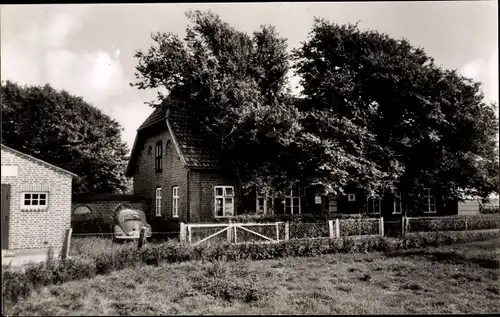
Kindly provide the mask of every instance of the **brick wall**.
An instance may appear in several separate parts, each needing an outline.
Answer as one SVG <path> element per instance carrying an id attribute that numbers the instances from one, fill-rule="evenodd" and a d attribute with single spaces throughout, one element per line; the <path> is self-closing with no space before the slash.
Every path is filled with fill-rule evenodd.
<path id="1" fill-rule="evenodd" d="M 115 221 L 114 217 L 116 211 L 120 206 L 125 205 L 133 209 L 137 209 L 145 211 L 149 209 L 149 207 L 146 201 L 114 200 L 110 200 L 106 201 L 102 200 L 98 200 L 92 201 L 89 195 L 89 200 L 83 201 L 73 201 L 72 208 L 71 225 L 75 234 L 82 233 L 111 233 Z M 87 206 L 91 211 L 91 213 L 86 215 L 76 215 L 72 212 L 79 206 Z"/>
<path id="2" fill-rule="evenodd" d="M 151 222 L 159 222 L 167 220 L 176 221 L 187 221 L 187 170 L 183 165 L 172 141 L 168 130 L 146 139 L 143 146 L 138 155 L 137 165 L 134 176 L 134 194 L 149 197 L 150 205 L 150 209 L 146 213 Z M 172 186 L 179 186 L 179 219 L 172 219 Z M 163 153 L 162 172 L 158 174 L 155 170 L 155 149 L 156 143 L 161 140 L 163 147 Z M 155 191 L 157 187 L 162 187 L 161 213 L 161 217 L 155 216 Z M 150 145 L 152 149 L 151 154 L 147 154 Z"/>
<path id="3" fill-rule="evenodd" d="M 235 194 L 234 204 L 235 206 L 235 215 L 238 204 L 238 198 L 239 194 L 235 182 L 231 177 L 220 172 L 214 171 L 193 170 L 190 174 L 191 217 L 190 222 L 205 222 L 215 219 L 214 210 L 215 199 L 214 186 L 234 186 Z"/>
<path id="4" fill-rule="evenodd" d="M 61 248 L 65 230 L 70 228 L 71 206 L 71 194 L 72 176 L 37 161 L 2 148 L 1 155 L 1 166 L 17 166 L 17 176 L 1 176 L 1 184 L 11 184 L 10 195 L 9 240 L 8 249 L 31 249 L 52 247 Z M 48 191 L 48 207 L 44 210 L 21 210 L 22 193 L 30 191 Z"/>

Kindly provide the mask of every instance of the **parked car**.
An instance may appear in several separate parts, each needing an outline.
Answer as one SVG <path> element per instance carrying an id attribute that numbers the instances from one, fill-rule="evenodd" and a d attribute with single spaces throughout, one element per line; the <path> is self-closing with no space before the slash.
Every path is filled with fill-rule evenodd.
<path id="1" fill-rule="evenodd" d="M 147 222 L 145 214 L 142 210 L 132 209 L 123 209 L 116 212 L 115 218 L 114 233 L 114 238 L 117 240 L 125 240 L 138 239 L 140 236 L 140 232 L 143 227 L 147 228 L 146 229 L 146 236 L 147 238 L 151 237 L 152 233 L 151 226 Z"/>

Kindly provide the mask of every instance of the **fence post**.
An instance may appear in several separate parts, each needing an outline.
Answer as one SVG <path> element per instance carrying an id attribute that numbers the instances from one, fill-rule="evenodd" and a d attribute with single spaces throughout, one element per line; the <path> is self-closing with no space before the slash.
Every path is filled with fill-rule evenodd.
<path id="1" fill-rule="evenodd" d="M 276 225 L 276 241 L 279 242 L 279 222 L 276 222 L 275 227 Z"/>
<path id="2" fill-rule="evenodd" d="M 333 220 L 328 220 L 329 230 L 329 236 L 330 238 L 334 238 L 333 225 Z"/>
<path id="3" fill-rule="evenodd" d="M 188 243 L 191 244 L 192 242 L 192 227 L 188 225 L 187 227 L 188 235 Z"/>
<path id="4" fill-rule="evenodd" d="M 138 241 L 138 249 L 141 249 L 144 243 L 145 243 L 146 237 L 146 227 L 142 227 L 140 231 L 140 233 Z"/>
<path id="5" fill-rule="evenodd" d="M 289 222 L 287 222 L 289 221 L 285 222 L 285 240 L 288 241 L 289 239 Z"/>
<path id="6" fill-rule="evenodd" d="M 379 222 L 379 230 L 380 236 L 384 236 L 384 222 L 383 217 L 380 217 Z"/>
<path id="7" fill-rule="evenodd" d="M 62 248 L 61 253 L 61 259 L 64 260 L 69 256 L 70 247 L 72 232 L 72 228 L 70 228 L 66 230 Z"/>
<path id="8" fill-rule="evenodd" d="M 186 224 L 184 222 L 180 222 L 180 241 L 181 243 L 186 242 Z"/>
<path id="9" fill-rule="evenodd" d="M 237 236 L 236 232 L 237 228 L 236 226 L 233 226 L 234 230 L 234 242 L 236 245 L 237 241 Z"/>
<path id="10" fill-rule="evenodd" d="M 340 225 L 338 217 L 336 220 L 336 238 L 340 238 Z"/>
<path id="11" fill-rule="evenodd" d="M 406 220 L 405 222 L 406 217 L 404 216 L 402 216 L 401 219 L 401 234 L 403 238 L 405 235 L 405 224 Z"/>
<path id="12" fill-rule="evenodd" d="M 231 242 L 231 235 L 232 221 L 230 220 L 229 219 L 228 224 L 227 236 L 227 240 L 230 244 Z"/>

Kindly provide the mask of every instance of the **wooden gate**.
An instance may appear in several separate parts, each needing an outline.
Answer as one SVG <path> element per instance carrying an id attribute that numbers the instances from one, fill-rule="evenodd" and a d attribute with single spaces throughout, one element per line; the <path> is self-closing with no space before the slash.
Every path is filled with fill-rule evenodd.
<path id="1" fill-rule="evenodd" d="M 274 223 L 237 223 L 215 224 L 187 224 L 186 226 L 188 243 L 194 246 L 209 241 L 221 243 L 222 242 L 227 242 L 237 244 L 252 242 L 253 243 L 276 243 L 280 241 L 280 233 L 284 234 L 283 230 L 280 230 L 280 226 L 284 223 L 280 222 Z"/>
<path id="2" fill-rule="evenodd" d="M 10 206 L 10 188 L 11 188 L 9 184 L 1 184 L 1 225 L 2 235 L 1 250 L 8 250 L 9 236 L 9 228 Z"/>

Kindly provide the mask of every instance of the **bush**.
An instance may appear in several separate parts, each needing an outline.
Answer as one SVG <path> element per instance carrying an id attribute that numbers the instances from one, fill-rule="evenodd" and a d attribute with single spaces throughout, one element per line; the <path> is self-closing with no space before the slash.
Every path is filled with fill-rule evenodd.
<path id="1" fill-rule="evenodd" d="M 400 249 L 417 248 L 438 245 L 486 240 L 499 237 L 500 231 L 471 231 L 473 232 L 412 233 L 401 239 L 395 238 L 366 236 L 362 237 L 346 237 L 339 239 L 328 239 L 292 240 L 266 244 L 230 244 L 226 243 L 206 246 L 190 246 L 179 242 L 171 241 L 161 244 L 146 244 L 141 250 L 137 249 L 135 244 L 131 244 L 99 251 L 92 256 L 76 257 L 56 262 L 51 266 L 44 263 L 27 265 L 24 270 L 4 266 L 3 281 L 5 298 L 15 301 L 46 285 L 61 283 L 77 279 L 90 278 L 98 274 L 104 274 L 125 268 L 143 264 L 152 265 L 193 260 L 199 260 L 217 263 L 224 261 L 251 260 L 259 260 L 301 256 L 315 256 L 321 254 L 379 251 L 392 251 Z M 206 277 L 200 277 L 199 286 L 207 285 L 207 292 L 214 296 L 220 296 L 228 300 L 239 299 L 246 301 L 253 301 L 265 297 L 266 292 L 260 293 L 259 288 L 253 286 L 251 277 L 247 285 L 233 285 L 231 281 L 224 278 L 225 268 L 210 266 L 205 273 Z"/>

